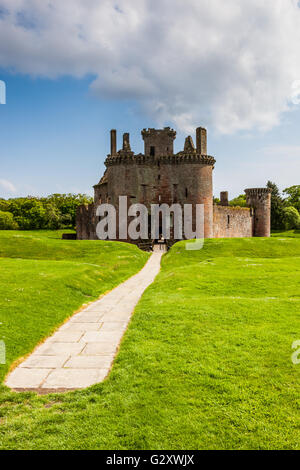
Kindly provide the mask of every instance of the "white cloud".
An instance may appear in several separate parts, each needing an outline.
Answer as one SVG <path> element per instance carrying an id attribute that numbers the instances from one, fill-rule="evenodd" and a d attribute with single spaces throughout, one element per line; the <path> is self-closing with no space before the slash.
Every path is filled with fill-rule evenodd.
<path id="1" fill-rule="evenodd" d="M 16 192 L 16 188 L 13 183 L 12 183 L 9 181 L 4 179 L 0 179 L 0 187 L 1 187 L 6 191 L 7 191 L 11 193 L 15 193 Z"/>
<path id="2" fill-rule="evenodd" d="M 288 110 L 295 94 L 293 84 L 300 79 L 300 11 L 297 0 L 70 0 L 53 0 L 45 2 L 38 0 L 0 0 L 0 65 L 21 72 L 53 78 L 67 74 L 79 77 L 90 74 L 97 76 L 92 84 L 93 93 L 110 98 L 136 100 L 139 106 L 159 123 L 172 122 L 181 129 L 188 132 L 199 123 L 213 126 L 218 132 L 227 133 L 252 129 L 268 130 L 279 123 L 281 113 Z"/>

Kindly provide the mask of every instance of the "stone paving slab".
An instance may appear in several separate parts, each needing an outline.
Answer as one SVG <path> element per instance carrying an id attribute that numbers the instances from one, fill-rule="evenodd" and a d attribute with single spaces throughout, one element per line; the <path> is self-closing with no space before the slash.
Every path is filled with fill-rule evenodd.
<path id="1" fill-rule="evenodd" d="M 104 380 L 110 370 L 108 369 L 56 369 L 50 372 L 46 379 L 42 385 L 42 388 L 51 389 L 66 389 L 85 388 L 100 382 Z"/>
<path id="2" fill-rule="evenodd" d="M 40 356 L 36 354 L 33 354 L 26 360 L 21 364 L 20 365 L 21 368 L 40 369 L 47 369 L 51 368 L 52 369 L 59 368 L 63 367 L 69 358 L 69 356 L 68 355 L 54 356 Z"/>
<path id="3" fill-rule="evenodd" d="M 87 369 L 109 369 L 114 357 L 113 355 L 96 355 L 94 356 L 75 356 L 70 358 L 65 364 L 64 368 Z"/>
<path id="4" fill-rule="evenodd" d="M 79 323 L 68 323 L 63 327 L 62 331 L 64 331 L 69 332 L 67 331 L 78 332 L 97 331 L 102 327 L 103 323 L 97 322 L 99 323 L 93 323 L 95 322 L 89 323 L 85 323 L 81 322 Z"/>
<path id="5" fill-rule="evenodd" d="M 96 355 L 114 355 L 117 351 L 118 346 L 118 342 L 113 343 L 111 340 L 110 342 L 92 343 L 87 344 L 83 351 L 81 355 L 87 355 L 91 356 Z"/>
<path id="6" fill-rule="evenodd" d="M 85 388 L 103 381 L 109 373 L 123 336 L 135 307 L 144 291 L 154 280 L 160 269 L 160 263 L 163 252 L 154 252 L 140 272 L 119 286 L 72 317 L 41 345 L 24 361 L 6 377 L 5 385 L 17 391 L 31 390 L 39 393 L 60 392 L 70 390 Z"/>

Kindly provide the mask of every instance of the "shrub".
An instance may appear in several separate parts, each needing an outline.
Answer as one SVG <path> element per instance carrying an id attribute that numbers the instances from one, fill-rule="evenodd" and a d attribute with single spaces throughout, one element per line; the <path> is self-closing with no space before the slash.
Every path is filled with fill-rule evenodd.
<path id="1" fill-rule="evenodd" d="M 296 208 L 292 206 L 290 206 L 283 209 L 283 219 L 284 225 L 286 230 L 290 230 L 300 228 L 300 215 Z"/>
<path id="2" fill-rule="evenodd" d="M 0 230 L 15 230 L 19 228 L 17 223 L 14 219 L 13 215 L 12 214 L 8 212 L 0 211 Z"/>

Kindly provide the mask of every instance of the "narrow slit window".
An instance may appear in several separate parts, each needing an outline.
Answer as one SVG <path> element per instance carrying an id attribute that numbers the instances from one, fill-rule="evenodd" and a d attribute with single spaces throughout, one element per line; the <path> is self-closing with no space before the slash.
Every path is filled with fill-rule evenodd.
<path id="1" fill-rule="evenodd" d="M 173 202 L 175 202 L 176 204 L 177 200 L 177 184 L 174 184 L 173 187 Z"/>
<path id="2" fill-rule="evenodd" d="M 187 199 L 188 195 L 188 190 L 186 187 L 185 192 L 185 196 Z"/>
<path id="3" fill-rule="evenodd" d="M 153 156 L 154 158 L 155 154 L 155 148 L 156 147 L 152 146 L 150 148 L 150 156 Z"/>
<path id="4" fill-rule="evenodd" d="M 227 216 L 227 222 L 229 226 L 230 224 L 230 215 Z"/>

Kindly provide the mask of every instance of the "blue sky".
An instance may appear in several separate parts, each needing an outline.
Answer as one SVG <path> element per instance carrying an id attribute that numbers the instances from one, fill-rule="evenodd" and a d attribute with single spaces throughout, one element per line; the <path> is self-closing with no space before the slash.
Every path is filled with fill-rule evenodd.
<path id="1" fill-rule="evenodd" d="M 216 19 L 210 14 L 225 4 L 215 0 L 188 1 L 195 11 L 183 17 L 181 2 L 174 0 L 173 27 L 167 26 L 167 0 L 157 3 L 157 9 L 162 9 L 160 18 L 147 16 L 150 1 L 133 2 L 129 9 L 122 0 L 111 11 L 112 1 L 91 2 L 89 11 L 82 0 L 66 1 L 63 7 L 56 0 L 47 3 L 53 4 L 53 18 L 35 1 L 0 1 L 0 25 L 0 80 L 6 81 L 8 103 L 0 106 L 0 197 L 50 194 L 56 192 L 91 192 L 93 184 L 97 183 L 104 170 L 104 161 L 109 149 L 109 129 L 117 128 L 120 146 L 123 132 L 130 132 L 132 148 L 137 153 L 144 151 L 140 131 L 145 127 L 172 126 L 178 131 L 175 150 L 182 150 L 185 136 L 193 133 L 196 125 L 208 127 L 208 150 L 217 160 L 214 176 L 215 196 L 222 190 L 229 190 L 232 197 L 242 193 L 245 188 L 264 186 L 269 178 L 282 188 L 300 183 L 300 135 L 299 130 L 300 106 L 289 101 L 293 85 L 300 77 L 300 62 L 298 54 L 300 19 L 295 3 L 291 0 L 286 17 L 270 8 L 272 2 L 264 1 L 251 28 L 256 31 L 264 20 L 265 49 L 243 35 L 243 27 L 232 37 L 231 29 L 235 23 L 250 26 L 246 9 L 236 11 L 237 0 L 227 2 L 226 14 Z M 211 22 L 205 52 L 197 42 L 198 27 L 205 13 Z M 216 42 L 216 31 L 221 32 L 222 55 Z M 290 49 L 283 57 L 286 46 L 284 33 L 289 33 Z M 185 37 L 181 36 L 182 20 L 190 32 Z M 76 5 L 81 22 L 78 34 L 78 20 L 71 5 Z M 115 21 L 119 21 L 120 32 L 113 35 Z M 92 17 L 99 14 L 99 22 L 94 25 Z M 278 7 L 285 5 L 281 0 L 274 0 Z M 61 48 L 55 42 L 61 33 Z M 155 29 L 158 39 L 152 38 Z M 5 44 L 1 39 L 5 31 Z"/>

